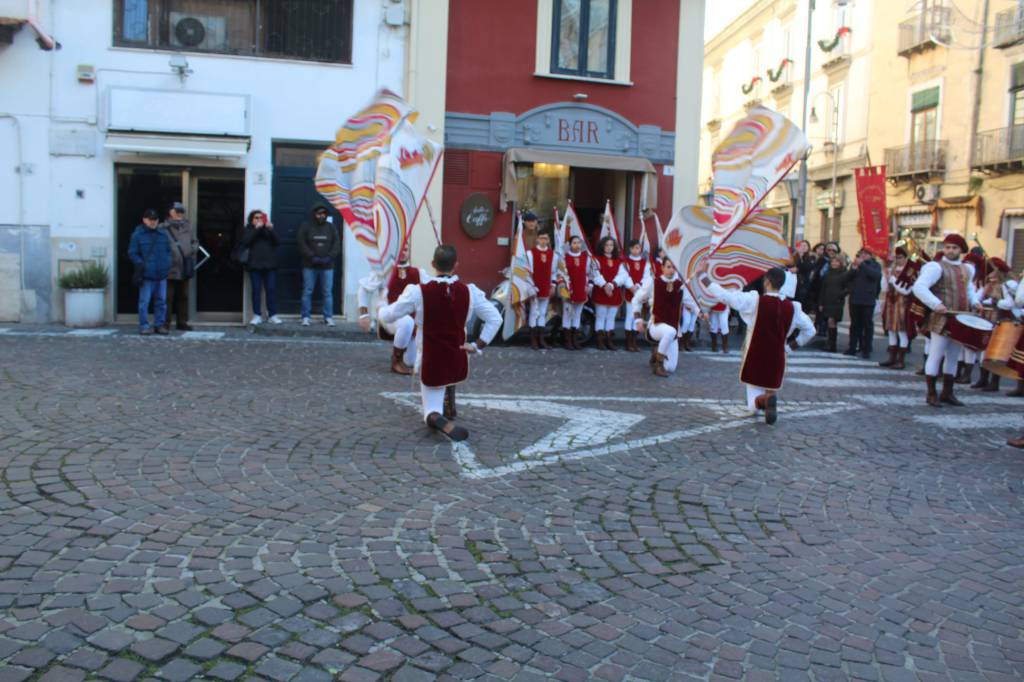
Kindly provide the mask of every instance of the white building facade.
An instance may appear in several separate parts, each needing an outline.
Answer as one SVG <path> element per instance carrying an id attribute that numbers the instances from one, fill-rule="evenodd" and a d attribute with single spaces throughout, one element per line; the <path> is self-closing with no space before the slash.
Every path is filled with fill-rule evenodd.
<path id="1" fill-rule="evenodd" d="M 44 323 L 63 319 L 62 293 L 55 282 L 60 273 L 91 259 L 108 264 L 113 278 L 107 293 L 107 320 L 134 321 L 135 295 L 126 253 L 129 236 L 147 207 L 165 214 L 172 201 L 183 201 L 208 258 L 192 282 L 192 318 L 200 322 L 241 323 L 250 312 L 244 274 L 230 261 L 236 235 L 250 209 L 268 211 L 281 239 L 278 280 L 279 306 L 284 313 L 297 313 L 302 280 L 294 235 L 317 197 L 311 181 L 318 153 L 333 141 L 336 128 L 384 86 L 401 93 L 408 87 L 409 5 L 401 0 L 322 0 L 295 3 L 278 0 L 0 0 L 0 83 L 0 321 Z M 335 278 L 335 313 L 353 312 L 357 280 L 366 272 L 366 260 L 346 229 L 340 229 L 345 241 Z M 45 51 L 51 37 L 60 47 Z M 444 129 L 434 129 L 430 136 L 440 139 Z"/>

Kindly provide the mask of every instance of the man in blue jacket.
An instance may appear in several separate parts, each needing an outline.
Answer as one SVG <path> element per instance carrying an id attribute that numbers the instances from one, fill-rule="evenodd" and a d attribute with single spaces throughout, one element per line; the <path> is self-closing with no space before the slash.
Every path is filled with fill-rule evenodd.
<path id="1" fill-rule="evenodd" d="M 128 250 L 128 255 L 134 266 L 133 281 L 139 288 L 138 309 L 140 335 L 150 335 L 154 331 L 148 320 L 148 308 L 152 300 L 154 308 L 154 326 L 157 334 L 165 335 L 169 333 L 166 321 L 167 309 L 166 299 L 167 289 L 167 279 L 171 264 L 170 238 L 166 231 L 158 227 L 159 219 L 158 213 L 153 209 L 147 209 L 142 215 L 142 223 L 136 227 L 131 237 Z"/>

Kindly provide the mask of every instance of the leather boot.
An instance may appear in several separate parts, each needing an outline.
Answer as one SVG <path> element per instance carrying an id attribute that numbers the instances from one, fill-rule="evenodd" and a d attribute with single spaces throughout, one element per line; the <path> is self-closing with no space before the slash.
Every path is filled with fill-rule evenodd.
<path id="1" fill-rule="evenodd" d="M 448 419 L 455 419 L 457 416 L 457 412 L 455 398 L 455 385 L 446 386 L 443 404 L 443 416 Z"/>
<path id="2" fill-rule="evenodd" d="M 827 352 L 833 353 L 837 352 L 837 344 L 838 330 L 835 328 L 828 328 Z"/>
<path id="3" fill-rule="evenodd" d="M 891 368 L 896 364 L 896 355 L 898 348 L 891 345 L 887 347 L 888 356 L 887 360 L 878 363 L 880 367 Z"/>
<path id="4" fill-rule="evenodd" d="M 634 331 L 632 334 L 631 349 L 632 352 L 642 352 L 638 344 L 639 332 Z"/>
<path id="5" fill-rule="evenodd" d="M 896 370 L 901 370 L 905 368 L 905 356 L 908 349 L 902 348 L 897 348 L 896 351 L 895 361 L 891 368 L 891 369 Z"/>
<path id="6" fill-rule="evenodd" d="M 923 360 L 921 368 L 915 372 L 915 375 L 920 376 L 925 376 L 925 369 L 927 364 L 928 358 L 928 354 L 923 354 Z"/>
<path id="7" fill-rule="evenodd" d="M 649 364 L 652 368 L 656 365 L 658 353 L 657 346 L 652 346 L 649 360 Z"/>
<path id="8" fill-rule="evenodd" d="M 937 377 L 926 375 L 927 393 L 926 401 L 928 405 L 935 407 L 941 407 L 941 403 L 940 403 L 936 388 L 937 381 Z"/>
<path id="9" fill-rule="evenodd" d="M 562 331 L 563 341 L 563 346 L 565 350 L 575 350 L 572 340 L 572 331 L 564 327 Z"/>
<path id="10" fill-rule="evenodd" d="M 970 384 L 973 372 L 974 364 L 972 363 L 964 363 L 960 377 L 954 381 L 958 384 Z"/>
<path id="11" fill-rule="evenodd" d="M 998 392 L 1000 387 L 1000 380 L 1001 378 L 999 374 L 990 373 L 990 378 L 987 386 L 982 390 L 985 392 Z"/>
<path id="12" fill-rule="evenodd" d="M 625 334 L 625 342 L 624 347 L 627 352 L 634 352 L 640 350 L 637 348 L 635 348 L 635 338 L 636 332 L 626 331 Z"/>
<path id="13" fill-rule="evenodd" d="M 606 343 L 606 332 L 602 331 L 598 331 L 596 334 L 596 348 L 599 350 L 608 350 Z"/>
<path id="14" fill-rule="evenodd" d="M 614 331 L 606 331 L 606 337 L 605 341 L 607 349 L 613 351 L 617 351 L 618 349 L 614 342 Z"/>
<path id="15" fill-rule="evenodd" d="M 709 336 L 710 336 L 711 346 L 712 352 L 717 353 L 718 351 L 718 335 L 715 333 L 710 333 Z"/>
<path id="16" fill-rule="evenodd" d="M 958 360 L 956 370 L 954 375 L 954 383 L 961 383 L 960 380 L 962 376 L 964 367 L 964 362 Z"/>
<path id="17" fill-rule="evenodd" d="M 538 336 L 536 328 L 530 328 L 530 336 L 531 348 L 536 351 L 540 349 Z"/>
<path id="18" fill-rule="evenodd" d="M 569 330 L 569 337 L 572 344 L 573 350 L 582 350 L 583 348 L 579 340 L 577 332 L 578 332 L 578 328 L 573 328 Z"/>
<path id="19" fill-rule="evenodd" d="M 1024 397 L 1024 381 L 1018 379 L 1016 387 L 1014 390 L 1008 392 L 1006 395 L 1012 397 Z"/>
<path id="20" fill-rule="evenodd" d="M 729 347 L 728 349 L 729 344 L 728 340 L 730 339 L 728 334 L 721 334 L 722 346 L 722 350 L 723 354 L 727 354 L 729 351 Z"/>
<path id="21" fill-rule="evenodd" d="M 391 363 L 391 371 L 399 375 L 408 376 L 413 374 L 413 369 L 404 363 L 404 359 L 405 349 L 393 347 Z"/>
<path id="22" fill-rule="evenodd" d="M 1009 439 L 1007 442 L 1008 445 L 1019 449 L 1024 449 L 1024 437 L 1020 438 L 1014 439 Z"/>
<path id="23" fill-rule="evenodd" d="M 548 342 L 546 336 L 544 327 L 538 327 L 537 330 L 538 342 L 541 349 L 551 349 L 552 347 Z"/>
<path id="24" fill-rule="evenodd" d="M 991 376 L 990 372 L 983 368 L 979 371 L 979 379 L 975 383 L 970 386 L 971 389 L 979 389 L 983 390 L 986 389 L 989 382 Z"/>
<path id="25" fill-rule="evenodd" d="M 692 351 L 691 344 L 692 332 L 684 332 L 682 339 L 682 349 L 687 352 Z"/>
<path id="26" fill-rule="evenodd" d="M 943 374 L 943 386 L 942 391 L 939 397 L 940 402 L 953 406 L 963 406 L 963 403 L 956 398 L 953 393 L 953 389 L 955 384 L 955 375 L 947 375 Z"/>
<path id="27" fill-rule="evenodd" d="M 664 363 L 666 359 L 666 356 L 656 352 L 656 360 L 653 369 L 654 375 L 661 377 L 667 377 L 670 375 L 665 368 Z"/>

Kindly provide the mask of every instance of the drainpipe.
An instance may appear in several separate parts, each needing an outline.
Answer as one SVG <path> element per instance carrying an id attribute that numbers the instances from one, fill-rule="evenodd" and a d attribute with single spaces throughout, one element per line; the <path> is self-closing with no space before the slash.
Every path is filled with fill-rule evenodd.
<path id="1" fill-rule="evenodd" d="M 38 21 L 38 0 L 29 0 L 29 5 L 28 16 L 26 23 L 33 29 L 37 36 L 36 40 L 42 50 L 50 51 L 56 49 L 60 49 L 61 45 L 51 36 L 43 30 Z"/>
<path id="2" fill-rule="evenodd" d="M 975 92 L 972 113 L 972 117 L 968 155 L 968 170 L 969 176 L 973 169 L 976 153 L 977 138 L 980 115 L 980 107 L 982 97 L 986 42 L 984 38 L 987 34 L 989 8 L 990 0 L 985 0 L 983 7 L 982 27 L 981 31 L 982 39 L 978 49 L 978 64 L 975 73 Z"/>

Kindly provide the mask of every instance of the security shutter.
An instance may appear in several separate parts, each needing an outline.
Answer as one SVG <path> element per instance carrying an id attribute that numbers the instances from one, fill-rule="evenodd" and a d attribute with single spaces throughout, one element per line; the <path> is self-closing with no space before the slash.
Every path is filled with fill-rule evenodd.
<path id="1" fill-rule="evenodd" d="M 917 112 L 937 107 L 939 102 L 940 88 L 937 86 L 916 92 L 912 95 L 912 112 Z"/>
<path id="2" fill-rule="evenodd" d="M 1018 228 L 1013 230 L 1013 239 L 1011 259 L 1011 268 L 1013 272 L 1020 272 L 1024 267 L 1024 228 Z"/>

